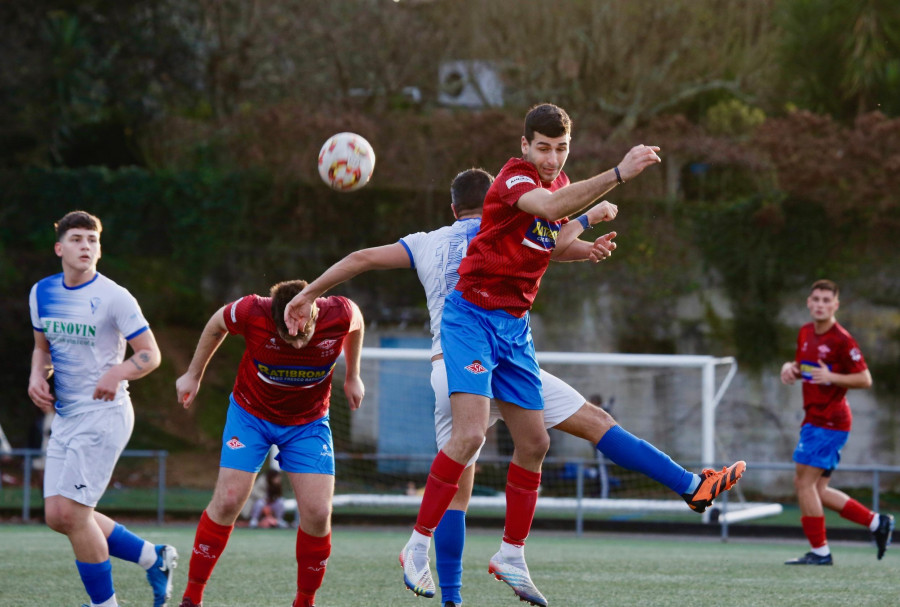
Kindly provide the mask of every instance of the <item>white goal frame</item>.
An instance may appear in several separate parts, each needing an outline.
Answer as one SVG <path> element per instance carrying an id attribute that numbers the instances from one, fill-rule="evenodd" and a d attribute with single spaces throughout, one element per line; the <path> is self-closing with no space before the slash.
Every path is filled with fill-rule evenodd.
<path id="1" fill-rule="evenodd" d="M 704 467 L 712 467 L 715 463 L 715 412 L 724 394 L 737 372 L 737 363 L 735 357 L 716 357 L 709 355 L 676 355 L 654 354 L 543 352 L 538 352 L 537 357 L 540 364 L 554 364 L 609 365 L 635 367 L 693 368 L 701 370 L 701 394 L 702 416 L 700 461 Z M 409 361 L 429 361 L 432 353 L 427 349 L 401 348 L 385 348 L 363 347 L 362 352 L 362 360 Z M 723 365 L 728 365 L 729 369 L 720 384 L 716 387 L 716 368 Z"/>
<path id="2" fill-rule="evenodd" d="M 734 357 L 717 357 L 709 355 L 685 355 L 561 352 L 536 352 L 539 364 L 556 364 L 695 369 L 700 370 L 702 418 L 700 459 L 704 467 L 716 466 L 715 447 L 715 416 L 716 410 L 737 372 L 737 363 Z M 584 513 L 591 512 L 634 510 L 665 512 L 685 512 L 685 505 L 682 500 L 666 499 L 631 499 L 587 498 L 580 496 L 575 498 L 541 497 L 538 502 L 538 510 L 576 511 L 576 531 L 581 534 Z M 727 525 L 740 521 L 776 515 L 782 511 L 782 504 L 746 502 L 742 499 L 729 502 L 726 495 L 717 519 L 723 530 L 723 539 L 727 537 Z M 421 502 L 421 496 L 361 494 L 335 494 L 334 507 L 349 506 L 375 507 L 382 506 L 418 506 Z M 360 357 L 365 361 L 405 361 L 428 362 L 432 355 L 430 349 L 363 347 Z M 473 496 L 469 506 L 503 510 L 505 506 L 505 497 Z M 718 367 L 726 365 L 728 369 L 723 379 L 717 385 L 716 376 Z M 708 510 L 702 516 L 703 522 L 710 523 L 712 511 Z M 292 499 L 288 509 L 296 507 Z"/>

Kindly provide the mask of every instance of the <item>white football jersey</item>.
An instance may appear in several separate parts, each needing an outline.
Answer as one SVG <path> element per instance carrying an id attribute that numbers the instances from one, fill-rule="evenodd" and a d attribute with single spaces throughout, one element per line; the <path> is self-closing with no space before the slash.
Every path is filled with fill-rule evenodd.
<path id="1" fill-rule="evenodd" d="M 88 283 L 73 288 L 65 287 L 62 273 L 42 279 L 32 287 L 29 300 L 33 330 L 43 332 L 49 342 L 52 361 L 57 413 L 63 415 L 117 405 L 129 397 L 127 380 L 120 382 L 115 401 L 94 400 L 93 395 L 99 378 L 111 367 L 123 361 L 128 340 L 150 329 L 135 298 L 124 288 L 99 273 Z"/>
<path id="2" fill-rule="evenodd" d="M 469 243 L 479 231 L 481 221 L 480 216 L 456 221 L 452 224 L 427 233 L 421 232 L 408 235 L 400 239 L 400 243 L 405 247 L 410 257 L 412 267 L 416 270 L 420 281 L 425 289 L 433 336 L 432 356 L 442 353 L 440 338 L 440 329 L 445 297 L 454 289 L 459 279 L 458 268 L 467 251 Z"/>

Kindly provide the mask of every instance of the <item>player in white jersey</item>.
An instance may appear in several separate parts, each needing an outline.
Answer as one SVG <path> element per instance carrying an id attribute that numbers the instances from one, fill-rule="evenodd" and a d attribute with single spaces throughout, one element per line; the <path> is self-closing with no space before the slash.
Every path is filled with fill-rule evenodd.
<path id="1" fill-rule="evenodd" d="M 455 287 L 458 277 L 457 270 L 471 240 L 479 230 L 484 197 L 494 178 L 482 169 L 469 169 L 456 176 L 451 185 L 451 205 L 456 221 L 437 230 L 406 235 L 394 244 L 355 251 L 333 265 L 292 300 L 286 308 L 287 325 L 304 318 L 305 308 L 324 292 L 361 273 L 371 270 L 414 268 L 426 293 L 433 337 L 431 382 L 435 393 L 435 427 L 438 450 L 450 440 L 452 416 L 440 337 L 441 317 L 445 298 Z M 606 411 L 591 403 L 565 382 L 541 369 L 545 425 L 588 440 L 610 459 L 622 467 L 639 471 L 676 491 L 696 512 L 703 512 L 721 492 L 732 487 L 743 471 L 743 461 L 719 472 L 705 470 L 699 475 L 689 472 L 647 442 L 638 439 L 620 427 Z M 444 607 L 453 607 L 463 602 L 460 595 L 466 510 L 473 491 L 475 453 L 459 482 L 459 489 L 434 534 L 437 557 L 437 568 Z M 577 237 L 608 215 L 606 200 L 574 221 L 567 222 L 560 228 L 556 248 L 561 254 L 559 261 L 599 261 L 609 258 L 615 248 L 615 231 L 588 242 Z M 493 425 L 500 417 L 499 408 L 492 402 L 489 425 Z"/>
<path id="2" fill-rule="evenodd" d="M 92 607 L 116 607 L 117 601 L 113 585 L 110 555 L 133 562 L 144 568 L 154 596 L 154 607 L 164 606 L 170 594 L 177 553 L 174 547 L 149 543 L 94 509 L 107 486 L 116 463 L 130 437 L 134 423 L 134 414 L 128 391 L 128 381 L 144 377 L 160 365 L 160 351 L 136 300 L 127 290 L 97 272 L 102 226 L 98 218 L 83 211 L 71 211 L 55 224 L 57 239 L 54 250 L 61 259 L 63 272 L 41 280 L 32 287 L 29 300 L 35 344 L 27 394 L 44 413 L 56 412 L 48 445 L 44 478 L 45 520 L 50 528 L 67 536 L 75 554 L 76 564 Z M 126 344 L 135 352 L 125 361 Z M 53 375 L 54 390 L 47 380 Z"/>

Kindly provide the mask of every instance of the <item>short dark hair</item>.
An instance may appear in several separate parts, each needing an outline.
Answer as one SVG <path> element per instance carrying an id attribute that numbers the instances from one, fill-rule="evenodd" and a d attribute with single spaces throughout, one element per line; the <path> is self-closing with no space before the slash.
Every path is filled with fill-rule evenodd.
<path id="1" fill-rule="evenodd" d="M 834 282 L 830 280 L 826 279 L 820 279 L 813 283 L 810 289 L 810 293 L 816 290 L 825 290 L 833 292 L 834 296 L 837 297 L 839 296 L 839 289 L 838 285 Z"/>
<path id="2" fill-rule="evenodd" d="M 482 209 L 485 197 L 494 179 L 490 173 L 480 168 L 471 168 L 457 174 L 452 181 L 450 190 L 451 196 L 451 203 L 457 215 L 469 211 L 477 211 Z"/>
<path id="3" fill-rule="evenodd" d="M 58 241 L 62 240 L 68 230 L 77 228 L 97 231 L 98 233 L 102 232 L 102 225 L 99 218 L 89 213 L 80 210 L 76 210 L 68 213 L 53 225 L 56 232 Z"/>
<path id="4" fill-rule="evenodd" d="M 548 137 L 555 138 L 571 133 L 572 122 L 565 110 L 553 104 L 544 103 L 533 106 L 526 115 L 524 126 L 524 136 L 528 142 L 532 142 L 534 138 L 534 133 L 537 132 Z"/>
<path id="5" fill-rule="evenodd" d="M 307 282 L 303 280 L 293 280 L 280 282 L 270 287 L 271 306 L 272 318 L 280 334 L 284 335 L 288 335 L 288 329 L 284 319 L 284 311 L 288 303 L 307 286 Z"/>

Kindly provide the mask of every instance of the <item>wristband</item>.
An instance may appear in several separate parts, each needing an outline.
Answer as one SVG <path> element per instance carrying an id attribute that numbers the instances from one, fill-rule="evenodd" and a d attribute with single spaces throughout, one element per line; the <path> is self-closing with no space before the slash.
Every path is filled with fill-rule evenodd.
<path id="1" fill-rule="evenodd" d="M 593 227 L 590 222 L 586 214 L 583 214 L 576 219 L 582 225 L 584 230 L 591 229 Z"/>
<path id="2" fill-rule="evenodd" d="M 621 176 L 620 172 L 618 167 L 616 166 L 614 169 L 617 181 L 617 183 L 621 185 L 626 183 Z"/>

